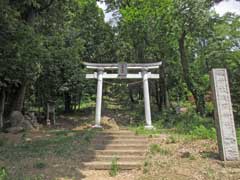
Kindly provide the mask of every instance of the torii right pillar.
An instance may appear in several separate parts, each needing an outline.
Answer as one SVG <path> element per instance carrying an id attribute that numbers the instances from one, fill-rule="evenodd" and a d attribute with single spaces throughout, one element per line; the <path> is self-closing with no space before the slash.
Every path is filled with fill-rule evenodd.
<path id="1" fill-rule="evenodd" d="M 144 96 L 144 100 L 145 112 L 146 124 L 145 129 L 153 129 L 154 127 L 152 126 L 151 115 L 150 101 L 149 92 L 148 76 L 148 72 L 147 69 L 143 69 L 142 73 L 143 79 L 143 84 Z"/>

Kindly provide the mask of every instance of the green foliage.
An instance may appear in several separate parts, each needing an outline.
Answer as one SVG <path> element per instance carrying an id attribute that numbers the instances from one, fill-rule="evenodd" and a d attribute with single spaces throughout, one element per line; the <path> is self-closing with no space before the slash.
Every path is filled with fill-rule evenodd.
<path id="1" fill-rule="evenodd" d="M 192 153 L 189 157 L 190 160 L 196 160 L 196 158 Z"/>
<path id="2" fill-rule="evenodd" d="M 0 24 L 1 28 L 0 43 L 0 91 L 3 86 L 9 92 L 10 97 L 19 90 L 21 86 L 27 86 L 24 93 L 25 97 L 25 106 L 26 110 L 30 110 L 43 108 L 45 110 L 46 104 L 48 100 L 52 100 L 56 101 L 57 109 L 68 111 L 75 109 L 78 104 L 81 103 L 82 96 L 91 92 L 94 87 L 93 85 L 85 82 L 84 71 L 81 63 L 83 60 L 92 62 L 108 60 L 113 48 L 109 43 L 113 35 L 110 26 L 104 22 L 104 18 L 102 10 L 96 5 L 96 1 L 92 0 L 86 1 L 81 0 L 65 1 L 22 1 L 12 2 L 3 0 L 0 4 L 0 8 L 5 10 L 0 15 Z M 12 109 L 8 106 L 5 108 L 7 112 Z M 15 102 L 10 99 L 11 104 Z M 83 91 L 88 88 L 86 93 Z"/>
<path id="3" fill-rule="evenodd" d="M 151 144 L 150 147 L 150 153 L 154 155 L 158 154 L 163 155 L 169 155 L 170 153 L 170 151 L 166 149 L 164 149 L 158 144 Z"/>
<path id="4" fill-rule="evenodd" d="M 237 128 L 236 132 L 238 145 L 240 145 L 240 128 Z"/>
<path id="5" fill-rule="evenodd" d="M 215 134 L 213 129 L 212 128 L 214 127 L 213 120 L 212 118 L 204 117 L 201 116 L 195 112 L 193 110 L 191 107 L 187 107 L 188 111 L 185 113 L 176 114 L 174 111 L 166 111 L 159 115 L 159 122 L 155 122 L 158 124 L 162 124 L 162 127 L 167 128 L 176 128 L 176 132 L 180 133 L 189 134 L 193 133 L 194 135 L 194 132 L 197 133 L 197 131 L 204 131 L 205 128 L 207 132 L 208 131 L 209 131 L 207 136 L 213 138 Z"/>
<path id="6" fill-rule="evenodd" d="M 169 144 L 173 144 L 178 142 L 178 140 L 176 136 L 172 135 L 171 135 L 167 138 L 166 143 Z"/>
<path id="7" fill-rule="evenodd" d="M 205 126 L 201 125 L 199 126 L 193 127 L 195 128 L 191 131 L 190 132 L 189 134 L 193 136 L 193 138 L 202 139 L 216 139 L 216 132 L 215 128 L 206 128 Z"/>
<path id="8" fill-rule="evenodd" d="M 145 135 L 150 137 L 155 136 L 157 136 L 162 133 L 170 133 L 170 135 L 167 140 L 167 143 L 174 143 L 178 142 L 179 138 L 178 136 L 184 135 L 186 138 L 191 139 L 216 139 L 216 131 L 214 127 L 213 119 L 208 117 L 202 117 L 194 111 L 194 110 L 191 105 L 192 104 L 185 104 L 185 107 L 187 107 L 188 111 L 184 113 L 176 114 L 176 112 L 170 110 L 157 114 L 154 115 L 153 124 L 155 128 L 156 129 L 148 130 L 144 128 L 144 124 L 137 124 L 133 126 L 132 125 L 129 129 L 133 131 L 138 135 Z M 168 129 L 170 130 L 165 130 Z"/>
<path id="9" fill-rule="evenodd" d="M 144 163 L 143 172 L 144 174 L 148 173 L 150 168 L 150 164 L 149 161 L 146 160 Z"/>
<path id="10" fill-rule="evenodd" d="M 143 126 L 145 125 L 138 125 L 135 127 L 131 127 L 130 129 L 134 131 L 135 131 L 136 136 L 137 135 L 141 135 L 152 136 L 158 135 L 160 134 L 160 130 L 158 129 L 147 129 Z"/>
<path id="11" fill-rule="evenodd" d="M 111 164 L 111 168 L 109 172 L 109 175 L 113 177 L 117 175 L 119 170 L 119 168 L 117 163 L 117 159 L 115 156 L 112 160 Z"/>
<path id="12" fill-rule="evenodd" d="M 1 167 L 0 172 L 0 180 L 8 180 L 8 174 L 5 168 L 3 167 Z"/>
<path id="13" fill-rule="evenodd" d="M 98 130 L 89 130 L 91 131 L 86 131 L 88 132 L 84 133 L 83 137 L 84 143 L 88 144 L 92 141 L 90 140 L 95 137 L 96 133 Z"/>

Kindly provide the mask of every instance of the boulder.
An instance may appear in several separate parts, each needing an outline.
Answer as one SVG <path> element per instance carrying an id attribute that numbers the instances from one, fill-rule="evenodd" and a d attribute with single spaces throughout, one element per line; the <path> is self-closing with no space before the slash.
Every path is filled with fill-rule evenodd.
<path id="1" fill-rule="evenodd" d="M 33 125 L 32 124 L 29 120 L 24 120 L 20 122 L 19 126 L 24 128 L 24 130 L 30 130 L 34 129 Z"/>
<path id="2" fill-rule="evenodd" d="M 7 132 L 15 134 L 19 133 L 24 131 L 24 128 L 20 126 L 16 127 L 11 127 L 5 130 L 7 131 Z"/>
<path id="3" fill-rule="evenodd" d="M 26 120 L 30 122 L 34 128 L 39 128 L 40 126 L 34 113 L 28 113 L 24 116 L 25 120 Z"/>
<path id="4" fill-rule="evenodd" d="M 17 111 L 13 111 L 10 115 L 9 119 L 12 127 L 7 129 L 7 132 L 14 133 L 14 134 L 19 133 L 26 130 L 27 131 L 32 130 L 39 129 L 39 125 L 37 121 L 37 119 L 34 114 L 35 113 L 27 113 L 24 117 L 23 114 L 21 112 Z"/>
<path id="5" fill-rule="evenodd" d="M 11 123 L 12 127 L 15 127 L 19 125 L 24 119 L 24 118 L 23 114 L 19 111 L 14 111 L 10 114 L 10 118 L 9 119 Z"/>

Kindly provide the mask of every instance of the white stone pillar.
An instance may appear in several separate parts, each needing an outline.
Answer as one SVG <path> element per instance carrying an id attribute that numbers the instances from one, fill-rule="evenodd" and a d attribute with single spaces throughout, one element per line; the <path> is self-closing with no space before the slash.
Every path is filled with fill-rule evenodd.
<path id="1" fill-rule="evenodd" d="M 92 127 L 97 128 L 102 128 L 100 123 L 101 121 L 101 112 L 102 100 L 102 96 L 103 80 L 103 69 L 99 69 L 97 75 L 97 81 L 98 79 L 97 86 L 97 90 L 96 105 L 95 120 L 95 125 Z"/>
<path id="2" fill-rule="evenodd" d="M 151 120 L 151 114 L 150 103 L 149 92 L 148 77 L 148 72 L 147 70 L 143 70 L 142 73 L 143 78 L 143 82 L 144 98 L 145 112 L 146 124 L 145 128 L 148 129 L 153 129 L 152 123 Z"/>

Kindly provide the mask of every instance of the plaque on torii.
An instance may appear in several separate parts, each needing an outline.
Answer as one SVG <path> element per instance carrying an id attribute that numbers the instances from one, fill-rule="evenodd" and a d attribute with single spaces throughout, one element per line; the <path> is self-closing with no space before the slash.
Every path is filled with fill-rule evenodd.
<path id="1" fill-rule="evenodd" d="M 126 78 L 128 72 L 127 67 L 128 67 L 127 63 L 119 63 L 118 66 L 118 72 L 119 78 Z"/>
<path id="2" fill-rule="evenodd" d="M 98 82 L 97 85 L 96 110 L 95 115 L 95 123 L 94 127 L 99 128 L 101 128 L 101 113 L 102 99 L 102 95 L 103 79 L 123 79 L 121 78 L 128 79 L 142 79 L 143 81 L 144 99 L 144 101 L 146 124 L 145 128 L 147 129 L 151 129 L 153 128 L 151 118 L 151 110 L 150 105 L 149 90 L 148 79 L 159 79 L 159 74 L 153 74 L 148 70 L 157 69 L 163 63 L 161 62 L 154 63 L 132 64 L 123 63 L 115 64 L 110 64 L 90 63 L 84 62 L 84 65 L 89 69 L 93 69 L 97 71 L 92 74 L 86 74 L 86 78 L 89 79 L 97 79 Z M 118 70 L 118 74 L 107 73 L 106 70 Z M 129 73 L 127 72 L 131 70 L 138 70 L 141 72 L 135 73 Z"/>

